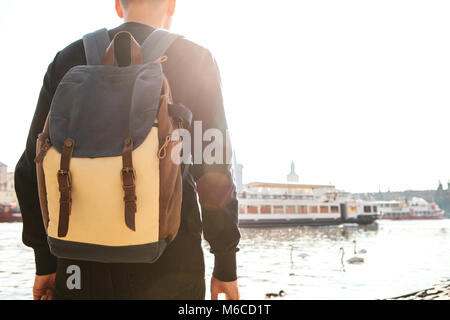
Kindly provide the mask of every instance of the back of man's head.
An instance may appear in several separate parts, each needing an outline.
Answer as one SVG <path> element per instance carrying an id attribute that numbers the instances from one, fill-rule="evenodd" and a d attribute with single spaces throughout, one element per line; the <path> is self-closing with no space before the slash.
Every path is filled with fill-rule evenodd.
<path id="1" fill-rule="evenodd" d="M 120 2 L 122 5 L 124 9 L 126 9 L 128 8 L 130 4 L 139 4 L 146 3 L 154 5 L 160 4 L 167 0 L 120 0 Z"/>
<path id="2" fill-rule="evenodd" d="M 126 22 L 131 21 L 139 22 L 153 26 L 156 28 L 164 28 L 169 29 L 174 11 L 175 13 L 176 0 L 116 0 L 116 11 L 120 18 L 124 18 Z"/>

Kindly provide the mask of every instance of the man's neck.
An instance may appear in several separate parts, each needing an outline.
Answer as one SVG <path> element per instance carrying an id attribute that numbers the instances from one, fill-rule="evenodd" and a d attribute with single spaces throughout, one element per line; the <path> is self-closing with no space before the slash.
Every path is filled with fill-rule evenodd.
<path id="1" fill-rule="evenodd" d="M 153 13 L 149 13 L 153 11 L 147 10 L 131 10 L 125 14 L 124 21 L 127 22 L 135 22 L 143 24 L 150 26 L 154 28 L 166 28 L 166 19 L 165 15 L 159 12 L 155 11 Z"/>

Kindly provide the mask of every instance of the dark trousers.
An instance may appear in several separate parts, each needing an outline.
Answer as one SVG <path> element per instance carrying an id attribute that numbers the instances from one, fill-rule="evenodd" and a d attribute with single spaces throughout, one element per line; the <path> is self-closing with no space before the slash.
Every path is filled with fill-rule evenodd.
<path id="1" fill-rule="evenodd" d="M 63 259 L 58 259 L 58 265 L 53 295 L 53 299 L 141 299 L 164 300 L 201 300 L 205 299 L 204 259 L 201 244 L 201 238 L 181 230 L 175 240 L 171 243 L 158 261 L 152 264 L 121 264 L 113 263 L 109 264 L 85 261 L 79 261 Z M 74 268 L 70 266 L 76 266 L 79 271 L 79 288 L 74 288 L 73 275 Z"/>

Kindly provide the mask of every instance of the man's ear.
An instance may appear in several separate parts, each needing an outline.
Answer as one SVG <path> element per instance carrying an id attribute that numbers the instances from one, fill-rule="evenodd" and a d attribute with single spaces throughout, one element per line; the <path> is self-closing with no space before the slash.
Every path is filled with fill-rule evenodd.
<path id="1" fill-rule="evenodd" d="M 120 19 L 121 17 L 121 20 L 124 16 L 123 11 L 120 1 L 121 0 L 115 0 L 115 6 L 116 12 Z"/>
<path id="2" fill-rule="evenodd" d="M 176 0 L 169 0 L 168 9 L 168 13 L 171 18 L 174 15 L 176 6 Z"/>

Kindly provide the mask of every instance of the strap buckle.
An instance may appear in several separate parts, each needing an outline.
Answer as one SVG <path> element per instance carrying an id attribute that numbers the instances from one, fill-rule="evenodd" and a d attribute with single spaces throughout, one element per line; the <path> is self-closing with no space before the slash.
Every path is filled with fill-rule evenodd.
<path id="1" fill-rule="evenodd" d="M 121 173 L 122 183 L 123 181 L 125 176 L 131 174 L 132 174 L 132 176 L 133 182 L 136 178 L 136 170 L 134 168 L 130 167 L 124 167 L 123 169 L 122 167 Z M 126 185 L 123 184 L 125 188 Z"/>
<path id="2" fill-rule="evenodd" d="M 59 184 L 59 190 L 62 191 L 70 190 L 70 189 L 72 185 L 72 177 L 70 171 L 61 169 L 57 171 L 57 176 Z"/>

